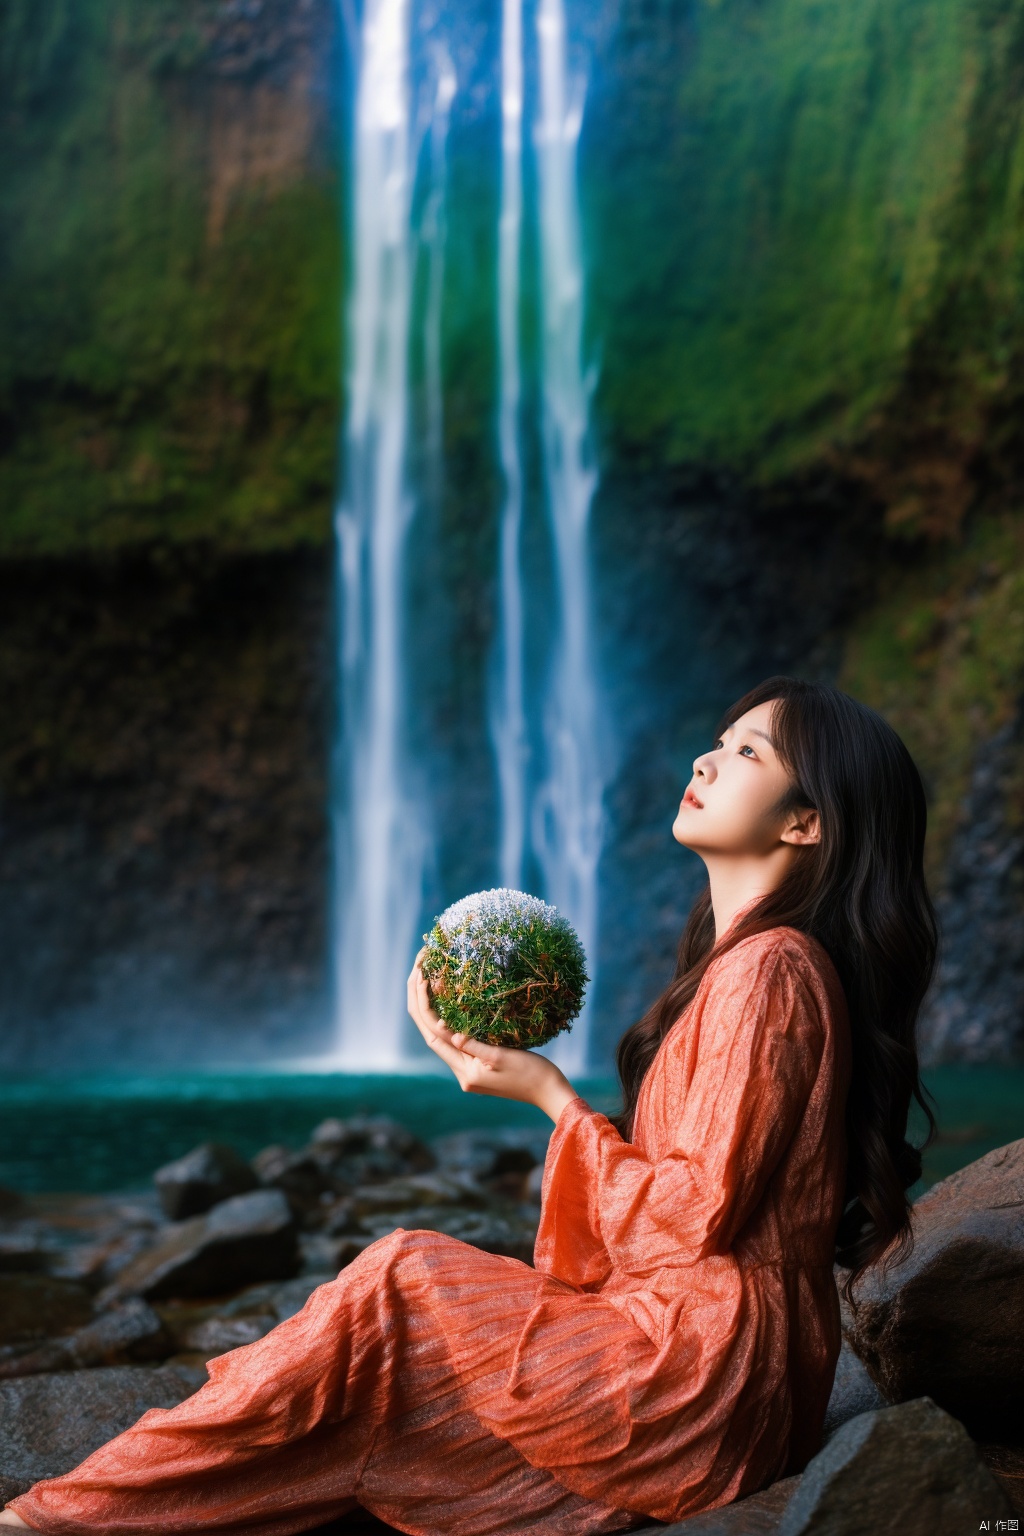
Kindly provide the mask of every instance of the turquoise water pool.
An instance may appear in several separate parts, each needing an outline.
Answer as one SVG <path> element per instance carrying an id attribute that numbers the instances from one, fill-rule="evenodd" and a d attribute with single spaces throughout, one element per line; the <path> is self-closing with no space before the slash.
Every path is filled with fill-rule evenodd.
<path id="1" fill-rule="evenodd" d="M 408 1076 L 213 1074 L 140 1078 L 107 1076 L 72 1079 L 13 1079 L 0 1085 L 0 1183 L 23 1192 L 144 1188 L 154 1168 L 206 1138 L 227 1141 L 249 1156 L 272 1141 L 299 1146 L 321 1118 L 359 1113 L 391 1114 L 425 1139 L 457 1129 L 493 1126 L 549 1127 L 544 1115 L 529 1106 L 464 1094 L 445 1076 Z M 925 1185 L 935 1181 L 997 1146 L 1024 1135 L 1024 1067 L 939 1067 L 925 1078 L 938 1106 L 939 1136 L 925 1154 Z M 618 1104 L 615 1081 L 604 1077 L 576 1084 L 590 1104 L 611 1112 Z"/>

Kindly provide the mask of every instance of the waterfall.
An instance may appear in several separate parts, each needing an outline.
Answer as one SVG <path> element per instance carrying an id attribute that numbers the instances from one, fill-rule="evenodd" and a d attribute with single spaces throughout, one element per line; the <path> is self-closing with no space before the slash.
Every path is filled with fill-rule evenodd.
<path id="1" fill-rule="evenodd" d="M 597 481 L 589 452 L 589 410 L 592 382 L 582 368 L 583 283 L 576 170 L 577 147 L 582 117 L 582 88 L 571 94 L 567 76 L 564 0 L 538 0 L 536 21 L 540 70 L 540 106 L 535 135 L 538 162 L 542 307 L 543 439 L 546 498 L 553 545 L 557 600 L 557 626 L 544 706 L 545 776 L 533 805 L 533 838 L 544 881 L 544 894 L 575 926 L 595 973 L 598 937 L 597 877 L 603 830 L 602 726 L 598 702 L 590 593 L 589 512 Z M 559 1040 L 554 1055 L 564 1070 L 578 1072 L 588 1065 L 588 1032 L 586 1012 L 570 1035 Z"/>
<path id="2" fill-rule="evenodd" d="M 415 949 L 427 852 L 425 812 L 406 771 L 403 735 L 407 701 L 403 660 L 403 551 L 413 504 L 406 485 L 409 408 L 408 348 L 412 282 L 411 204 L 414 169 L 410 130 L 410 0 L 366 0 L 362 26 L 354 135 L 354 271 L 348 324 L 349 352 L 344 490 L 336 516 L 339 593 L 339 749 L 334 807 L 335 889 L 334 981 L 338 1023 L 337 1052 L 341 1064 L 364 1068 L 394 1068 L 402 1061 L 405 1032 L 405 975 Z"/>
<path id="3" fill-rule="evenodd" d="M 524 637 L 521 544 L 523 505 L 523 480 L 519 438 L 521 389 L 519 355 L 520 262 L 522 227 L 522 143 L 523 83 L 522 0 L 503 0 L 501 75 L 502 150 L 501 157 L 501 201 L 498 246 L 498 321 L 499 369 L 498 443 L 504 487 L 499 543 L 499 613 L 497 679 L 491 701 L 491 733 L 498 775 L 500 827 L 499 856 L 500 885 L 517 889 L 524 882 L 527 847 L 527 727 L 524 693 Z"/>
<path id="4" fill-rule="evenodd" d="M 423 343 L 426 405 L 425 454 L 430 493 L 436 506 L 440 499 L 443 474 L 443 392 L 441 346 L 441 330 L 446 229 L 447 145 L 450 111 L 458 83 L 447 49 L 441 43 L 435 50 L 436 85 L 433 95 L 429 132 L 430 192 L 421 222 L 420 236 L 427 250 L 427 291 Z"/>
<path id="5" fill-rule="evenodd" d="M 423 650 L 426 635 L 406 633 L 406 547 L 417 497 L 409 478 L 422 465 L 417 492 L 439 505 L 443 473 L 442 306 L 445 262 L 448 127 L 457 82 L 446 45 L 431 37 L 430 101 L 414 122 L 413 103 L 428 99 L 413 86 L 412 0 L 364 0 L 353 140 L 353 263 L 348 315 L 348 368 L 342 492 L 337 510 L 339 729 L 333 806 L 335 1065 L 393 1071 L 415 1061 L 406 1057 L 405 976 L 417 943 L 426 883 L 439 840 L 425 786 L 415 776 L 409 733 L 413 698 L 408 660 Z M 598 862 L 602 829 L 599 715 L 590 614 L 588 520 L 596 479 L 588 454 L 590 385 L 581 359 L 583 296 L 576 175 L 582 92 L 570 100 L 562 0 L 537 0 L 539 113 L 535 127 L 540 271 L 543 465 L 554 580 L 554 630 L 541 710 L 528 709 L 525 654 L 526 614 L 544 607 L 544 599 L 526 590 L 521 549 L 527 503 L 520 443 L 522 405 L 520 287 L 524 216 L 523 140 L 524 84 L 523 0 L 502 0 L 501 83 L 501 198 L 498 237 L 498 451 L 504 487 L 499 517 L 499 631 L 493 665 L 488 713 L 499 791 L 498 859 L 502 884 L 520 887 L 539 871 L 544 894 L 573 922 L 596 970 Z M 551 1047 L 556 1060 L 575 1072 L 587 1066 L 587 1014 L 570 1036 Z M 423 428 L 413 421 L 410 353 L 423 358 Z M 529 721 L 537 716 L 543 729 L 532 758 L 544 766 L 540 784 L 531 777 Z M 427 146 L 428 194 L 420 200 L 416 172 L 422 142 Z M 419 254 L 424 262 L 422 287 L 415 282 Z"/>

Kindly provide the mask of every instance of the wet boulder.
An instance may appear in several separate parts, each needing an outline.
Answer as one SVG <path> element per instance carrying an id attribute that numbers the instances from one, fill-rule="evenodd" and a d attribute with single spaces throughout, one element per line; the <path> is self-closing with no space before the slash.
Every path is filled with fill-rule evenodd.
<path id="1" fill-rule="evenodd" d="M 124 1366 L 29 1377 L 0 1383 L 0 1503 L 9 1500 L 43 1478 L 58 1476 L 76 1466 L 98 1447 L 127 1428 L 152 1407 L 173 1408 L 201 1386 L 206 1374 L 193 1368 L 176 1366 L 159 1367 Z"/>
<path id="2" fill-rule="evenodd" d="M 176 1352 L 203 1356 L 204 1361 L 259 1340 L 282 1322 L 300 1312 L 319 1285 L 336 1276 L 317 1275 L 252 1286 L 225 1301 L 206 1303 L 199 1301 L 170 1301 L 156 1307 Z"/>
<path id="3" fill-rule="evenodd" d="M 171 1221 L 180 1221 L 204 1213 L 219 1203 L 234 1196 L 246 1193 L 258 1187 L 258 1177 L 248 1163 L 230 1147 L 214 1142 L 206 1142 L 196 1147 L 186 1155 L 161 1167 L 153 1177 L 164 1213 Z"/>
<path id="4" fill-rule="evenodd" d="M 385 1181 L 413 1173 L 427 1172 L 436 1166 L 436 1159 L 430 1148 L 399 1123 L 386 1116 L 356 1116 L 344 1120 L 333 1118 L 324 1121 L 313 1130 L 307 1151 L 326 1176 L 339 1186 L 350 1187 Z"/>
<path id="5" fill-rule="evenodd" d="M 356 1189 L 336 1206 L 325 1223 L 325 1230 L 340 1232 L 358 1231 L 362 1218 L 420 1207 L 463 1206 L 476 1209 L 483 1209 L 487 1201 L 482 1191 L 470 1180 L 452 1174 L 426 1173 L 384 1183 L 367 1185 Z"/>
<path id="6" fill-rule="evenodd" d="M 235 1197 L 215 1206 L 206 1214 L 168 1227 L 155 1244 L 119 1275 L 106 1299 L 132 1294 L 155 1300 L 177 1296 L 219 1295 L 257 1281 L 291 1278 L 299 1266 L 299 1254 L 294 1216 L 283 1192 L 268 1188 Z"/>
<path id="7" fill-rule="evenodd" d="M 300 1311 L 316 1287 L 334 1275 L 303 1278 L 248 1287 L 230 1300 L 218 1303 L 174 1302 L 159 1306 L 160 1315 L 177 1351 L 201 1354 L 205 1360 L 262 1338 L 278 1324 Z"/>
<path id="8" fill-rule="evenodd" d="M 895 1530 L 906 1536 L 934 1536 L 937 1532 L 976 1531 L 981 1521 L 1003 1520 L 1014 1514 L 1006 1493 L 986 1467 L 963 1426 L 926 1397 L 859 1415 L 842 1426 L 824 1449 L 808 1465 L 778 1527 L 781 1536 L 876 1536 L 878 1531 Z"/>
<path id="9" fill-rule="evenodd" d="M 371 1238 L 384 1237 L 397 1229 L 434 1231 L 456 1238 L 489 1253 L 516 1258 L 532 1264 L 536 1230 L 535 1224 L 523 1218 L 515 1208 L 503 1210 L 474 1210 L 455 1207 L 433 1206 L 388 1213 L 369 1214 L 362 1219 L 361 1226 Z"/>
<path id="10" fill-rule="evenodd" d="M 253 1158 L 252 1167 L 264 1186 L 279 1189 L 286 1195 L 296 1214 L 304 1217 L 322 1210 L 336 1199 L 339 1192 L 347 1188 L 344 1182 L 333 1178 L 307 1150 L 296 1151 L 280 1145 L 272 1145 L 263 1149 Z"/>
<path id="11" fill-rule="evenodd" d="M 31 1230 L 16 1230 L 0 1233 L 0 1273 L 44 1273 L 49 1270 L 57 1256 L 53 1246 L 43 1235 Z"/>
<path id="12" fill-rule="evenodd" d="M 526 1177 L 539 1164 L 543 1164 L 549 1134 L 542 1130 L 506 1127 L 489 1130 L 466 1130 L 435 1138 L 430 1144 L 440 1166 L 446 1171 L 462 1171 L 482 1184 L 514 1174 Z"/>
<path id="13" fill-rule="evenodd" d="M 0 1274 L 0 1359 L 8 1351 L 17 1351 L 54 1337 L 71 1333 L 93 1320 L 95 1308 L 88 1288 L 76 1281 L 58 1277 L 16 1274 Z"/>
<path id="14" fill-rule="evenodd" d="M 978 1439 L 1014 1440 L 1024 1432 L 1024 1164 L 1023 1139 L 993 1151 L 930 1189 L 913 1207 L 914 1247 L 907 1261 L 884 1270 L 876 1265 L 863 1276 L 854 1293 L 855 1307 L 844 1312 L 844 1334 L 887 1400 L 896 1402 L 926 1395 L 963 1422 Z"/>
<path id="15" fill-rule="evenodd" d="M 45 1212 L 46 1240 L 53 1245 L 50 1273 L 81 1280 L 99 1289 L 152 1243 L 161 1222 L 158 1198 L 155 1191 L 130 1197 L 98 1195 L 72 1195 L 39 1197 Z M 22 1222 L 22 1230 L 30 1224 Z"/>
<path id="16" fill-rule="evenodd" d="M 178 1340 L 178 1350 L 183 1353 L 200 1355 L 205 1361 L 260 1340 L 276 1326 L 275 1320 L 264 1313 L 251 1316 L 231 1317 L 213 1316 L 187 1325 L 181 1330 Z"/>
<path id="17" fill-rule="evenodd" d="M 159 1316 L 140 1298 L 130 1298 L 125 1302 L 65 1336 L 50 1338 L 39 1344 L 20 1349 L 14 1345 L 0 1352 L 0 1378 L 6 1379 L 46 1372 L 63 1371 L 116 1363 L 162 1359 L 172 1351 Z"/>
<path id="18" fill-rule="evenodd" d="M 799 1477 L 793 1476 L 780 1480 L 767 1489 L 718 1508 L 693 1515 L 671 1525 L 646 1526 L 633 1532 L 631 1536 L 765 1536 L 777 1530 L 780 1521 L 800 1482 Z"/>
<path id="19" fill-rule="evenodd" d="M 862 1362 L 844 1339 L 838 1361 L 823 1429 L 823 1439 L 826 1443 L 840 1427 L 851 1419 L 871 1410 L 888 1405 Z"/>

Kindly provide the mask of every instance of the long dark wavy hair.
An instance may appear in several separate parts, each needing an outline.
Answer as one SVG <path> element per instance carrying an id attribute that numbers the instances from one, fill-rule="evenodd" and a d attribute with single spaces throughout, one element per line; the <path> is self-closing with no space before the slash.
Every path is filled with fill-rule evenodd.
<path id="1" fill-rule="evenodd" d="M 851 1022 L 852 1075 L 846 1110 L 847 1196 L 837 1235 L 836 1261 L 848 1271 L 843 1286 L 848 1297 L 860 1272 L 884 1256 L 887 1263 L 906 1255 L 912 1242 L 907 1191 L 921 1175 L 921 1151 L 905 1140 L 911 1099 L 921 1106 L 932 1137 L 936 1123 L 919 1078 L 915 1033 L 917 1017 L 935 966 L 938 928 L 922 870 L 927 806 L 919 772 L 899 736 L 877 713 L 832 686 L 773 675 L 726 711 L 718 735 L 757 705 L 772 703 L 771 740 L 792 781 L 778 810 L 817 809 L 821 841 L 801 846 L 781 884 L 741 915 L 718 946 L 709 888 L 695 901 L 680 942 L 676 970 L 670 985 L 621 1039 L 616 1056 L 625 1107 L 615 1123 L 625 1138 L 630 1138 L 640 1086 L 664 1036 L 692 1000 L 711 961 L 750 936 L 778 926 L 794 927 L 820 942 L 832 960 L 844 989 Z"/>

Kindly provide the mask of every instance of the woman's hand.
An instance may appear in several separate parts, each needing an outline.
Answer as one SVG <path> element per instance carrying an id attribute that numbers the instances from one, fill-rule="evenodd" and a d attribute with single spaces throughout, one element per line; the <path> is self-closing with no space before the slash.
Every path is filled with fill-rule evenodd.
<path id="1" fill-rule="evenodd" d="M 421 968 L 421 950 L 408 979 L 407 991 L 409 1012 L 429 1048 L 451 1068 L 463 1091 L 496 1096 L 533 1104 L 556 1122 L 565 1105 L 578 1096 L 561 1071 L 548 1059 L 530 1051 L 490 1045 L 450 1031 L 431 1006 L 428 985 Z"/>

